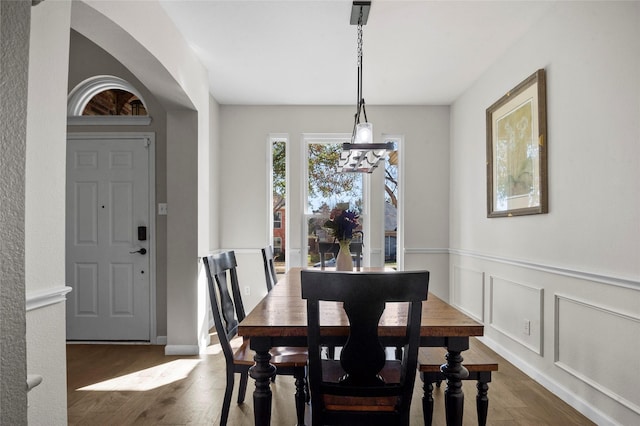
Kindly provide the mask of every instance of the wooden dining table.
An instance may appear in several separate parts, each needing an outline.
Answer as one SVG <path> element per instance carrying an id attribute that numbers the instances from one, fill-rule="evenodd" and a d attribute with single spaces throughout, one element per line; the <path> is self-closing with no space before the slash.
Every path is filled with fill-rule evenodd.
<path id="1" fill-rule="evenodd" d="M 255 388 L 253 396 L 255 425 L 269 425 L 271 417 L 271 405 L 272 395 L 270 387 L 271 379 L 277 369 L 269 363 L 271 357 L 269 349 L 276 346 L 288 346 L 307 347 L 307 330 L 306 301 L 301 298 L 300 268 L 292 268 L 279 280 L 277 285 L 264 297 L 239 325 L 238 334 L 251 340 L 250 345 L 255 354 L 255 364 L 250 370 L 250 375 L 255 381 Z M 447 355 L 443 362 L 442 371 L 447 379 L 447 388 L 445 392 L 446 425 L 462 426 L 464 396 L 461 380 L 468 376 L 468 371 L 464 367 L 461 353 L 469 348 L 469 337 L 483 335 L 483 325 L 474 320 L 429 292 L 427 300 L 422 305 L 421 338 L 421 346 L 447 347 Z M 385 346 L 394 347 L 399 338 L 405 334 L 407 307 L 407 303 L 389 303 L 380 321 L 379 334 L 384 341 Z M 320 321 L 322 333 L 336 338 L 336 342 L 344 341 L 349 329 L 348 321 L 341 307 L 336 302 L 322 302 L 321 307 L 321 316 Z"/>

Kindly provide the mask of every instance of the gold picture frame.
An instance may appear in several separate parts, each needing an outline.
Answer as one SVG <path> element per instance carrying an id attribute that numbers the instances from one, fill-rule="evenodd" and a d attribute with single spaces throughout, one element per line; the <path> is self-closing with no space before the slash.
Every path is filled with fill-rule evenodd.
<path id="1" fill-rule="evenodd" d="M 546 93 L 545 69 L 539 69 L 493 104 L 486 110 L 487 132 L 487 217 L 505 217 L 548 213 L 548 208 Z"/>

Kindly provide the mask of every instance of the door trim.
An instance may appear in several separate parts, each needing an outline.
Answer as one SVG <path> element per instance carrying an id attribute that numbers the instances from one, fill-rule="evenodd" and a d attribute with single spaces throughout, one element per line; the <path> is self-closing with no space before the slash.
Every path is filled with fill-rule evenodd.
<path id="1" fill-rule="evenodd" d="M 156 305 L 156 259 L 157 243 L 156 232 L 156 211 L 155 190 L 156 186 L 155 173 L 155 132 L 67 132 L 67 140 L 106 139 L 130 139 L 135 138 L 142 139 L 146 139 L 149 145 L 148 148 L 149 210 L 149 231 L 150 239 L 149 246 L 150 250 L 149 263 L 149 333 L 150 344 L 158 344 L 156 317 L 157 306 Z"/>

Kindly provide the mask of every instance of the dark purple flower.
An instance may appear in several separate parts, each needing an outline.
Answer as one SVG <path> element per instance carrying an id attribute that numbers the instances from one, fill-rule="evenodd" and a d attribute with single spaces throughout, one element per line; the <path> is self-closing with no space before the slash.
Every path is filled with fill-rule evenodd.
<path id="1" fill-rule="evenodd" d="M 338 240 L 352 240 L 354 232 L 360 225 L 358 220 L 359 216 L 357 212 L 349 210 L 332 209 L 329 220 L 325 222 L 324 226 L 333 237 Z"/>

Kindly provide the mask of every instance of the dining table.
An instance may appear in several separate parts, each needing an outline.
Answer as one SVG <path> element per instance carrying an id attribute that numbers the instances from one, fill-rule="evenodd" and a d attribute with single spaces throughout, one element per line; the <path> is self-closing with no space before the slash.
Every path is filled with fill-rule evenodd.
<path id="1" fill-rule="evenodd" d="M 255 425 L 270 425 L 272 396 L 270 385 L 276 369 L 270 362 L 269 348 L 280 346 L 307 347 L 307 327 L 306 302 L 301 296 L 301 286 L 300 271 L 304 268 L 292 268 L 278 280 L 277 284 L 239 324 L 237 334 L 250 339 L 250 347 L 255 353 L 255 363 L 248 374 L 255 380 L 255 388 L 253 396 Z M 464 396 L 462 390 L 462 382 L 469 374 L 463 364 L 463 352 L 469 348 L 469 337 L 483 335 L 483 325 L 436 296 L 429 292 L 427 300 L 422 303 L 421 336 L 420 346 L 444 347 L 448 349 L 441 370 L 447 379 L 445 398 L 446 424 L 452 426 L 462 426 Z M 394 347 L 405 333 L 408 303 L 388 303 L 379 324 L 379 335 L 385 346 Z M 321 332 L 328 336 L 335 336 L 336 342 L 344 341 L 349 332 L 349 324 L 345 313 L 338 302 L 321 302 Z M 363 268 L 363 271 L 380 271 L 382 268 Z"/>

